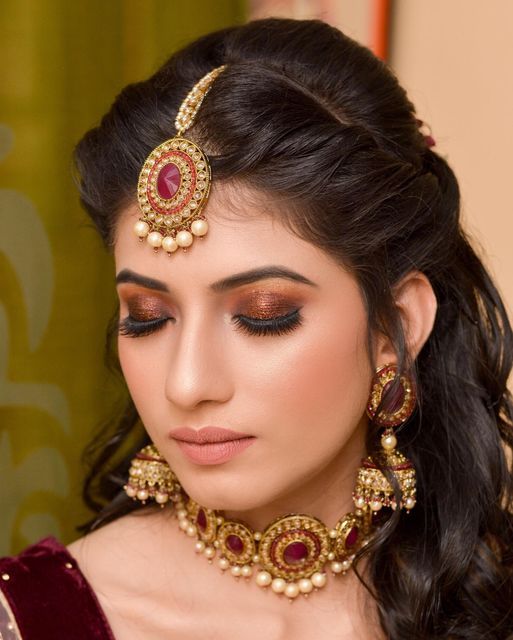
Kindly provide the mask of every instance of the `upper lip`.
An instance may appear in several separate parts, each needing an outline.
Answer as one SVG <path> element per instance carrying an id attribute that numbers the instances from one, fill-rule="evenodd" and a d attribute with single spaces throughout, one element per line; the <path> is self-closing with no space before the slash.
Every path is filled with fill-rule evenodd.
<path id="1" fill-rule="evenodd" d="M 247 434 L 220 427 L 211 426 L 207 426 L 197 430 L 187 427 L 182 427 L 174 429 L 170 431 L 170 436 L 175 439 L 180 441 L 200 444 L 225 442 L 244 438 L 253 437 Z"/>

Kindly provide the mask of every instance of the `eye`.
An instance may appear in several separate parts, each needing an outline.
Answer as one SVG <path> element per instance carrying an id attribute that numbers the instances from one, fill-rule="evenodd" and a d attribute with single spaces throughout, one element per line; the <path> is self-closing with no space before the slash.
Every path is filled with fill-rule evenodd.
<path id="1" fill-rule="evenodd" d="M 302 322 L 302 317 L 299 313 L 300 309 L 297 309 L 286 315 L 264 319 L 256 318 L 240 315 L 234 316 L 233 321 L 241 330 L 251 335 L 256 335 L 260 336 L 267 335 L 280 335 L 289 333 L 295 330 Z"/>
<path id="2" fill-rule="evenodd" d="M 132 337 L 138 337 L 151 334 L 161 329 L 170 318 L 163 317 L 151 319 L 146 321 L 141 321 L 134 318 L 130 315 L 129 315 L 119 322 L 118 327 L 119 334 Z"/>

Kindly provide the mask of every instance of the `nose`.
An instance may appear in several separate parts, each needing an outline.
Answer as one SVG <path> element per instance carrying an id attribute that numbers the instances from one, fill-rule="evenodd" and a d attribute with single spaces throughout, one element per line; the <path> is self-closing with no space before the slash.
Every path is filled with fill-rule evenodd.
<path id="1" fill-rule="evenodd" d="M 233 391 L 230 368 L 223 342 L 223 333 L 219 327 L 214 326 L 207 316 L 199 312 L 193 315 L 189 315 L 175 325 L 176 335 L 171 353 L 167 354 L 168 366 L 165 384 L 165 394 L 168 401 L 178 408 L 189 411 L 208 401 L 220 403 L 225 402 L 231 397 Z"/>

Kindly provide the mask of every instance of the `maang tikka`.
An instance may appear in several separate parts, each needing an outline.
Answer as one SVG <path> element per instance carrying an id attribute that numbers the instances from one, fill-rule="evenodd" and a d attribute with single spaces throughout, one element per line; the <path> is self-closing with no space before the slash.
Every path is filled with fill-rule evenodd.
<path id="1" fill-rule="evenodd" d="M 180 247 L 185 250 L 193 243 L 194 237 L 202 237 L 208 232 L 208 224 L 202 213 L 208 199 L 211 180 L 211 170 L 208 157 L 198 145 L 182 136 L 193 123 L 199 109 L 214 81 L 227 66 L 223 65 L 206 74 L 191 90 L 179 108 L 175 121 L 176 135 L 156 147 L 147 157 L 139 176 L 137 193 L 141 216 L 134 227 L 134 231 L 141 241 L 145 239 L 155 252 L 161 247 L 170 255 Z"/>

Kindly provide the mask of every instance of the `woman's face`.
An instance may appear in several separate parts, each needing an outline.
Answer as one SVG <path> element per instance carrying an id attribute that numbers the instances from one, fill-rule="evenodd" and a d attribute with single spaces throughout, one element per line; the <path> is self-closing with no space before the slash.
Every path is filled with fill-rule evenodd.
<path id="1" fill-rule="evenodd" d="M 122 370 L 144 426 L 190 496 L 207 507 L 229 510 L 250 510 L 273 503 L 295 504 L 297 495 L 307 495 L 309 487 L 322 492 L 323 483 L 350 487 L 364 448 L 365 410 L 372 373 L 367 352 L 367 321 L 363 301 L 355 279 L 324 252 L 292 234 L 255 204 L 245 204 L 244 189 L 227 198 L 226 186 L 214 186 L 206 211 L 210 232 L 202 239 L 196 239 L 186 253 L 181 250 L 170 256 L 161 250 L 156 254 L 147 243 L 139 243 L 132 230 L 139 213 L 136 205 L 123 212 L 118 223 L 115 252 L 121 323 L 129 316 L 146 332 L 138 337 L 119 335 L 119 353 Z M 206 452 L 204 465 L 183 451 L 205 449 L 205 445 L 182 445 L 169 434 L 180 426 L 195 430 L 214 425 L 253 437 L 250 446 L 240 449 L 227 460 L 216 462 L 216 445 L 210 445 L 214 460 Z"/>

